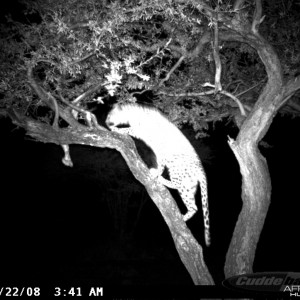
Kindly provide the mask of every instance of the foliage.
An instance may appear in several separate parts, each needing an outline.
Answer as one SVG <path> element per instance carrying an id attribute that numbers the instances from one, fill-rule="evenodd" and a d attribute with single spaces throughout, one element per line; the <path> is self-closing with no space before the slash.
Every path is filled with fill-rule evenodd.
<path id="1" fill-rule="evenodd" d="M 210 45 L 206 45 L 200 55 L 191 54 L 199 43 L 199 39 L 212 25 L 211 20 L 197 8 L 197 4 L 192 1 L 102 1 L 48 0 L 30 1 L 22 0 L 22 12 L 14 16 L 7 16 L 7 22 L 1 26 L 1 52 L 0 86 L 2 98 L 1 107 L 17 107 L 29 116 L 50 122 L 53 114 L 47 110 L 40 108 L 46 105 L 33 92 L 27 82 L 27 73 L 29 66 L 34 67 L 34 75 L 37 82 L 57 99 L 61 96 L 68 101 L 72 101 L 80 95 L 98 85 L 98 89 L 89 94 L 79 105 L 86 108 L 104 102 L 119 101 L 150 101 L 169 115 L 171 120 L 178 124 L 191 124 L 197 133 L 207 127 L 206 122 L 234 116 L 237 111 L 235 103 L 224 95 L 203 95 L 203 84 L 208 82 L 213 83 L 215 68 Z M 222 67 L 222 83 L 227 91 L 241 96 L 243 103 L 252 107 L 266 79 L 264 67 L 255 51 L 249 46 L 235 42 L 222 42 L 220 52 Z M 299 21 L 294 10 L 295 4 L 292 0 L 285 3 L 281 1 L 264 1 L 268 16 L 263 28 L 264 34 L 279 47 L 285 73 L 293 75 L 299 67 L 299 46 L 296 42 L 299 32 Z M 219 1 L 219 10 L 233 15 L 230 1 Z M 172 68 L 184 54 L 187 58 L 171 73 Z M 251 13 L 253 7 L 249 4 L 246 8 L 247 15 Z M 205 1 L 214 8 L 218 3 Z M 247 93 L 242 92 L 252 87 L 251 91 Z M 275 17 L 280 11 L 280 18 Z"/>

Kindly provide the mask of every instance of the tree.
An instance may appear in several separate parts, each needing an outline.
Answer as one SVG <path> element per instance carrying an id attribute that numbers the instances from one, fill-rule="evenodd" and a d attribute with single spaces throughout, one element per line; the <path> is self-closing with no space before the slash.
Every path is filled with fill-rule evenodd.
<path id="1" fill-rule="evenodd" d="M 119 150 L 135 178 L 142 183 L 160 211 L 169 228 L 179 255 L 195 284 L 214 284 L 204 262 L 201 247 L 180 217 L 180 213 L 167 189 L 151 179 L 147 166 L 140 158 L 131 139 L 109 131 L 98 123 L 92 108 L 105 102 L 111 102 L 117 98 L 118 102 L 150 101 L 165 113 L 176 125 L 190 124 L 198 137 L 206 134 L 208 123 L 228 118 L 232 119 L 240 130 L 236 140 L 229 138 L 229 144 L 238 161 L 242 178 L 242 193 L 243 207 L 236 225 L 228 251 L 225 266 L 225 277 L 251 272 L 257 243 L 264 224 L 270 201 L 271 183 L 267 163 L 257 146 L 265 135 L 275 115 L 280 112 L 298 116 L 300 110 L 299 101 L 300 78 L 297 72 L 300 46 L 294 42 L 296 27 L 285 26 L 279 39 L 286 44 L 280 45 L 283 49 L 278 56 L 268 40 L 277 40 L 270 28 L 276 26 L 276 18 L 264 19 L 272 11 L 280 10 L 283 19 L 287 16 L 299 23 L 293 8 L 297 4 L 290 0 L 285 4 L 275 1 L 210 1 L 206 0 L 142 1 L 72 1 L 42 1 L 23 1 L 23 16 L 18 22 L 8 17 L 6 25 L 2 26 L 1 59 L 1 114 L 10 117 L 13 123 L 25 129 L 28 135 L 39 141 L 62 145 L 65 152 L 64 163 L 71 166 L 72 161 L 67 148 L 72 143 Z M 264 16 L 262 5 L 267 12 Z"/>

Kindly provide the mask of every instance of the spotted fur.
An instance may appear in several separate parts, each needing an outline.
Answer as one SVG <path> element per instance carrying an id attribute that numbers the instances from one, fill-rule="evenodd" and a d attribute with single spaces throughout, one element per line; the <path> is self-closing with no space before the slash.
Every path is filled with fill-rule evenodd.
<path id="1" fill-rule="evenodd" d="M 195 150 L 188 140 L 178 128 L 172 123 L 157 109 L 150 107 L 146 107 L 133 103 L 131 104 L 116 104 L 107 116 L 106 123 L 111 130 L 124 134 L 128 134 L 143 141 L 152 149 L 156 156 L 158 167 L 150 169 L 152 176 L 157 178 L 161 183 L 170 188 L 178 190 L 187 209 L 187 213 L 183 217 L 184 221 L 188 220 L 196 213 L 197 209 L 195 199 L 198 183 L 200 184 L 204 222 L 205 236 L 205 241 L 208 246 L 210 243 L 210 233 L 209 216 L 206 175 L 200 160 Z M 169 170 L 170 181 L 161 176 L 165 167 Z M 117 128 L 122 125 L 129 126 L 125 128 Z"/>

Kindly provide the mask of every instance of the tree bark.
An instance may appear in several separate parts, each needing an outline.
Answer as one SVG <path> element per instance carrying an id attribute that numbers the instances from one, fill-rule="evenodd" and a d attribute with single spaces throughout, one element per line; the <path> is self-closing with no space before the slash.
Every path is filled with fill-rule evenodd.
<path id="1" fill-rule="evenodd" d="M 225 278 L 240 274 L 251 273 L 255 255 L 256 248 L 264 223 L 270 202 L 271 192 L 271 181 L 266 161 L 259 152 L 253 140 L 249 136 L 247 143 L 241 143 L 230 140 L 229 143 L 239 163 L 242 176 L 242 194 L 243 206 L 237 222 L 229 248 L 227 253 L 225 267 Z"/>

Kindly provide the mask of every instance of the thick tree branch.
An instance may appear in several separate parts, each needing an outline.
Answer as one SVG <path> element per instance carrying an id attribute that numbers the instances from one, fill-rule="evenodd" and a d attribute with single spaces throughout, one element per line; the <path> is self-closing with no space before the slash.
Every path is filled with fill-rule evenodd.
<path id="1" fill-rule="evenodd" d="M 54 130 L 52 126 L 35 121 L 22 115 L 18 115 L 16 111 L 10 109 L 10 116 L 15 124 L 24 128 L 28 135 L 42 142 L 53 143 L 60 145 L 79 144 L 88 145 L 96 147 L 115 149 L 120 152 L 135 178 L 144 185 L 148 193 L 160 211 L 165 221 L 168 225 L 175 244 L 175 246 L 182 261 L 185 265 L 190 274 L 194 284 L 209 285 L 215 284 L 204 262 L 202 249 L 195 239 L 183 220 L 182 215 L 168 190 L 156 180 L 153 180 L 146 165 L 141 159 L 137 151 L 133 140 L 127 136 L 121 135 L 117 133 L 84 127 L 80 129 L 66 128 L 58 130 Z"/>

